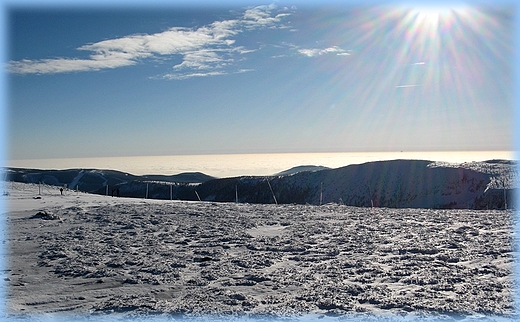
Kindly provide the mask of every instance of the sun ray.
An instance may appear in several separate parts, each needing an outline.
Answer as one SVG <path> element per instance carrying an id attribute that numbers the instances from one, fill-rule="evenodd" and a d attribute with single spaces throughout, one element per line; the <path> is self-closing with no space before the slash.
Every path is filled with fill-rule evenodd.
<path id="1" fill-rule="evenodd" d="M 400 146 L 401 142 L 413 137 L 417 146 L 430 143 L 438 148 L 451 148 L 468 149 L 468 143 L 455 134 L 464 129 L 478 131 L 473 125 L 484 118 L 490 118 L 490 129 L 494 111 L 488 106 L 496 106 L 504 113 L 510 110 L 511 94 L 512 89 L 507 87 L 512 57 L 512 17 L 506 8 L 495 8 L 493 12 L 488 8 L 452 4 L 444 6 L 383 6 L 349 15 L 345 22 L 329 32 L 328 39 L 338 38 L 340 47 L 351 49 L 351 54 L 344 64 L 344 70 L 340 70 L 327 86 L 337 88 L 339 83 L 344 89 L 342 97 L 338 97 L 335 112 L 338 116 L 345 106 L 344 118 L 335 118 L 335 124 L 341 124 L 341 120 L 357 119 L 339 132 L 347 139 L 357 132 L 367 133 L 365 139 L 368 144 L 380 144 L 382 149 L 391 149 Z M 349 72 L 353 69 L 367 77 L 363 79 L 352 79 Z M 494 89 L 488 92 L 503 93 L 501 97 L 486 97 L 487 89 Z M 349 33 L 353 28 L 359 31 L 357 39 L 352 39 Z M 491 70 L 498 64 L 503 70 Z"/>

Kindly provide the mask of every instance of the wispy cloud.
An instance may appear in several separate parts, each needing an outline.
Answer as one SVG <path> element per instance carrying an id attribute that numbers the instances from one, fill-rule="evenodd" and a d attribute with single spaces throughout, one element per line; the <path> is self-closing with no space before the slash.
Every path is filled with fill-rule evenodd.
<path id="1" fill-rule="evenodd" d="M 206 72 L 195 72 L 181 73 L 177 73 L 167 74 L 160 78 L 166 79 L 179 80 L 181 80 L 196 77 L 202 77 L 215 76 L 228 74 L 222 71 L 208 71 Z"/>
<path id="2" fill-rule="evenodd" d="M 148 58 L 175 56 L 182 56 L 182 63 L 173 66 L 173 73 L 163 76 L 168 79 L 183 79 L 191 77 L 211 76 L 225 74 L 224 68 L 233 64 L 237 56 L 253 51 L 240 46 L 236 46 L 234 36 L 246 30 L 282 27 L 281 21 L 288 13 L 273 13 L 277 7 L 271 5 L 255 7 L 245 10 L 243 14 L 236 19 L 217 21 L 199 28 L 189 28 L 173 27 L 161 33 L 132 35 L 120 38 L 106 40 L 81 46 L 77 50 L 90 52 L 89 58 L 83 59 L 62 57 L 54 59 L 47 59 L 10 61 L 8 65 L 8 72 L 19 74 L 50 74 L 91 71 L 118 68 L 137 64 Z"/>
<path id="3" fill-rule="evenodd" d="M 308 57 L 314 57 L 328 54 L 332 54 L 344 56 L 350 55 L 350 53 L 346 50 L 342 49 L 337 46 L 333 46 L 333 47 L 324 48 L 320 49 L 319 48 L 303 49 L 298 49 L 298 53 Z"/>
<path id="4" fill-rule="evenodd" d="M 136 61 L 132 59 L 117 59 L 113 57 L 112 58 L 100 59 L 93 58 L 91 59 L 71 59 L 63 58 L 53 59 L 31 60 L 11 61 L 8 66 L 8 70 L 13 73 L 22 74 L 51 74 L 67 72 L 74 72 L 89 71 L 122 67 L 136 64 Z"/>
<path id="5" fill-rule="evenodd" d="M 183 62 L 173 67 L 175 69 L 186 69 L 184 68 L 195 70 L 220 68 L 224 66 L 229 63 L 233 63 L 233 59 L 229 58 L 227 59 L 223 57 L 220 53 L 213 49 L 202 49 L 198 50 L 184 53 L 184 57 Z"/>
<path id="6" fill-rule="evenodd" d="M 405 85 L 398 85 L 394 87 L 399 88 L 406 88 L 419 87 L 423 85 L 418 84 L 407 84 Z"/>

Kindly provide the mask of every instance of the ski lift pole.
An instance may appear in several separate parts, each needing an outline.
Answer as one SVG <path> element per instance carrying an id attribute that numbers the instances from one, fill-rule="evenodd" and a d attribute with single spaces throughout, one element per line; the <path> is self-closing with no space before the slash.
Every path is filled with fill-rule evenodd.
<path id="1" fill-rule="evenodd" d="M 371 205 L 372 209 L 374 206 L 374 205 L 371 192 L 370 186 L 367 184 L 365 185 L 367 186 L 369 193 L 369 198 Z"/>
<path id="2" fill-rule="evenodd" d="M 321 182 L 320 189 L 320 206 L 322 205 L 323 199 L 323 182 Z"/>
<path id="3" fill-rule="evenodd" d="M 273 190 L 267 177 L 266 179 L 268 184 L 274 200 L 276 205 L 278 205 L 278 203 Z"/>
<path id="4" fill-rule="evenodd" d="M 503 190 L 504 192 L 504 206 L 505 210 L 509 209 L 507 207 L 507 198 L 505 186 Z"/>

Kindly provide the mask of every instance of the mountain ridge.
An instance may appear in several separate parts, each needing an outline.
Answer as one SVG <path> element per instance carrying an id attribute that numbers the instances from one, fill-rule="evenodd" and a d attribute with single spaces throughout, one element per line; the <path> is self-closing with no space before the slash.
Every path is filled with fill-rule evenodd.
<path id="1" fill-rule="evenodd" d="M 329 167 L 310 165 L 303 165 L 294 167 L 291 168 L 272 175 L 275 176 L 292 175 L 297 173 L 311 171 L 311 172 L 324 170 L 329 169 L 331 169 Z"/>
<path id="2" fill-rule="evenodd" d="M 424 160 L 397 160 L 370 162 L 346 166 L 334 169 L 318 169 L 314 166 L 306 166 L 296 167 L 272 176 L 245 176 L 226 178 L 215 178 L 199 173 L 192 173 L 191 177 L 201 176 L 204 182 L 174 181 L 180 175 L 168 176 L 153 175 L 136 176 L 113 170 L 78 169 L 60 170 L 46 170 L 11 168 L 6 168 L 6 180 L 37 183 L 41 181 L 53 185 L 67 185 L 72 189 L 77 188 L 69 183 L 75 183 L 79 190 L 100 194 L 113 193 L 117 188 L 121 196 L 160 199 L 196 200 L 221 202 L 266 203 L 321 205 L 327 203 L 337 203 L 354 206 L 366 207 L 419 208 L 440 208 L 501 209 L 509 207 L 516 207 L 515 193 L 518 187 L 516 167 L 517 161 L 495 160 L 457 164 Z M 310 171 L 295 171 L 306 168 Z"/>

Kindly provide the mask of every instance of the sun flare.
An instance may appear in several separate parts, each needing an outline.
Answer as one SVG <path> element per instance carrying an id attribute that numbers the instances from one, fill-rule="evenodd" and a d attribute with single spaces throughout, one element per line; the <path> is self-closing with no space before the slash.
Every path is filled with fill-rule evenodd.
<path id="1" fill-rule="evenodd" d="M 466 12 L 465 8 L 460 6 L 456 7 L 450 6 L 436 6 L 432 5 L 430 6 L 416 6 L 409 9 L 409 18 L 414 26 L 427 32 L 430 37 L 437 37 L 442 31 L 450 28 L 454 24 L 458 17 L 461 17 Z"/>
<path id="2" fill-rule="evenodd" d="M 416 16 L 419 21 L 423 21 L 426 23 L 436 23 L 442 18 L 450 17 L 453 13 L 453 9 L 448 7 L 426 6 L 424 7 L 417 7 L 411 10 L 412 14 Z"/>

